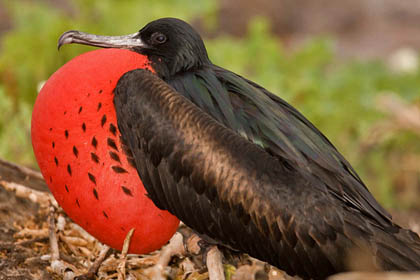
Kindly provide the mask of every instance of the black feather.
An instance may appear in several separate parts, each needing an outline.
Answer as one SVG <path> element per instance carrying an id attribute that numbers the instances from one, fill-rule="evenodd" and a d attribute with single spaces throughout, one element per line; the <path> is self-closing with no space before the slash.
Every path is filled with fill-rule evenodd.
<path id="1" fill-rule="evenodd" d="M 229 247 L 245 252 L 256 258 L 269 262 L 293 275 L 297 274 L 305 279 L 322 279 L 331 274 L 348 269 L 345 262 L 347 254 L 355 247 L 367 248 L 370 255 L 382 269 L 413 270 L 420 267 L 420 239 L 411 235 L 401 235 L 402 230 L 384 218 L 377 219 L 363 208 L 359 210 L 360 204 L 350 204 L 346 199 L 337 199 L 337 194 L 319 177 L 314 175 L 311 169 L 295 165 L 283 165 L 283 161 L 290 161 L 287 152 L 283 155 L 268 153 L 267 149 L 255 144 L 224 126 L 154 75 L 144 70 L 135 70 L 125 74 L 119 81 L 115 91 L 115 103 L 119 128 L 125 141 L 132 150 L 139 175 L 156 206 L 168 210 L 198 232 Z M 400 261 L 392 260 L 400 254 L 404 254 L 408 257 Z M 393 244 L 394 250 L 384 246 L 381 242 Z M 155 157 L 160 158 L 156 166 Z M 387 227 L 382 226 L 388 221 Z"/>

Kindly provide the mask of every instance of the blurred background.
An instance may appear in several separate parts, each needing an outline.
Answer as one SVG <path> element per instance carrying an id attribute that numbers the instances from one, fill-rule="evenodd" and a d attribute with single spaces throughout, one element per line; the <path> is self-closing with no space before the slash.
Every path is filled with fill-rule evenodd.
<path id="1" fill-rule="evenodd" d="M 211 59 L 214 63 L 254 80 L 295 106 L 329 138 L 354 167 L 378 200 L 387 208 L 412 213 L 420 212 L 420 75 L 419 64 L 420 36 L 420 0 L 395 1 L 391 0 L 261 0 L 257 2 L 253 0 L 161 0 L 157 1 L 135 0 L 14 0 L 0 0 L 0 157 L 24 165 L 37 168 L 30 140 L 30 128 L 31 110 L 41 84 L 62 65 L 75 56 L 92 48 L 73 45 L 64 47 L 58 52 L 56 46 L 58 37 L 65 31 L 72 29 L 107 35 L 121 35 L 135 32 L 151 20 L 168 16 L 182 18 L 196 27 L 203 36 Z"/>

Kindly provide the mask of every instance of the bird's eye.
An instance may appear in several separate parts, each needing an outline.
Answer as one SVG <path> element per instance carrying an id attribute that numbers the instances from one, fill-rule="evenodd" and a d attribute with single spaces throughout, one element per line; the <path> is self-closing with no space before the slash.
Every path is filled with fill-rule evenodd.
<path id="1" fill-rule="evenodd" d="M 162 44 L 162 43 L 166 42 L 167 39 L 165 35 L 161 33 L 155 32 L 157 33 L 153 33 L 151 37 L 152 41 L 158 44 Z"/>

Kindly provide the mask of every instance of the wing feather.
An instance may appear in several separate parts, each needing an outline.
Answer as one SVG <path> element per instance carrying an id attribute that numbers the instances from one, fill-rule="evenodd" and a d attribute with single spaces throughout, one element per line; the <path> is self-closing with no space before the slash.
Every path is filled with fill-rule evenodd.
<path id="1" fill-rule="evenodd" d="M 154 75 L 142 70 L 136 70 L 123 75 L 115 91 L 115 102 L 119 128 L 135 158 L 139 173 L 153 201 L 160 207 L 168 210 L 180 218 L 186 224 L 201 233 L 230 247 L 237 249 L 282 268 L 292 275 L 297 273 L 303 277 L 323 277 L 333 271 L 344 270 L 336 260 L 332 260 L 326 255 L 332 253 L 324 251 L 321 247 L 336 241 L 338 232 L 343 232 L 342 214 L 344 210 L 340 202 L 332 197 L 321 182 L 311 177 L 309 173 L 286 168 L 278 160 L 259 147 L 221 125 Z M 340 235 L 342 244 L 334 244 L 340 248 L 345 248 L 351 243 L 345 235 Z M 325 220 L 335 221 L 332 226 L 327 227 Z M 334 246 L 329 246 L 329 250 L 337 251 Z M 313 212 L 314 206 L 323 208 Z M 325 267 L 318 269 L 316 265 L 321 264 Z M 335 235 L 329 233 L 330 229 L 334 231 Z"/>

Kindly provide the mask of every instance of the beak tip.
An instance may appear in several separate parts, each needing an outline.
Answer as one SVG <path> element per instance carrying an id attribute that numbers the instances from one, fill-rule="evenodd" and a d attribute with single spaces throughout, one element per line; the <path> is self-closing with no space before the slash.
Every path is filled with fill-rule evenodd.
<path id="1" fill-rule="evenodd" d="M 70 44 L 73 43 L 73 37 L 76 32 L 77 34 L 77 31 L 71 30 L 70 31 L 64 32 L 59 38 L 57 45 L 57 49 L 60 50 L 61 47 L 66 44 Z"/>

